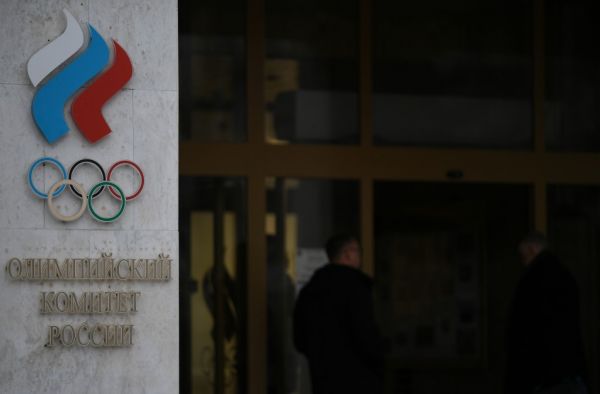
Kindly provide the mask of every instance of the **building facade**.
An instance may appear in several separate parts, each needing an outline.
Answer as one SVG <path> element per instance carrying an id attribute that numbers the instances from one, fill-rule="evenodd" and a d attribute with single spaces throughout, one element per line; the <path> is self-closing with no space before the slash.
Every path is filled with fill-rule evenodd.
<path id="1" fill-rule="evenodd" d="M 600 341 L 599 286 L 600 197 L 599 60 L 593 45 L 600 10 L 593 1 L 559 3 L 547 0 L 464 2 L 231 0 L 170 1 L 144 0 L 62 0 L 22 2 L 11 0 L 0 2 L 0 126 L 2 263 L 6 269 L 0 288 L 0 392 L 311 393 L 306 361 L 292 346 L 291 318 L 296 295 L 315 270 L 327 262 L 322 246 L 330 234 L 352 232 L 361 240 L 364 271 L 374 277 L 377 320 L 389 344 L 385 367 L 385 393 L 502 393 L 505 372 L 507 314 L 521 271 L 516 248 L 523 235 L 535 229 L 547 234 L 551 247 L 578 280 L 590 392 L 599 392 Z M 94 46 L 92 27 L 106 43 L 109 56 L 93 76 L 67 78 Z M 86 126 L 92 105 L 77 105 L 100 79 L 106 103 L 93 113 L 106 121 L 111 133 Z M 68 189 L 50 200 L 43 194 L 59 193 L 61 176 L 104 192 L 87 204 Z M 68 131 L 54 141 L 41 114 L 58 103 Z M 101 172 L 95 164 L 80 159 L 93 159 L 108 173 L 113 164 L 128 160 L 109 175 L 127 197 L 144 190 L 125 204 L 111 184 L 98 185 Z M 107 71 L 119 63 L 111 39 L 119 43 L 131 62 L 131 79 Z M 77 47 L 65 9 L 84 35 Z M 34 103 L 50 96 L 42 112 Z M 80 205 L 84 212 L 76 221 L 61 220 L 77 215 Z M 58 96 L 45 93 L 54 85 Z M 96 142 L 88 136 L 105 133 Z"/>

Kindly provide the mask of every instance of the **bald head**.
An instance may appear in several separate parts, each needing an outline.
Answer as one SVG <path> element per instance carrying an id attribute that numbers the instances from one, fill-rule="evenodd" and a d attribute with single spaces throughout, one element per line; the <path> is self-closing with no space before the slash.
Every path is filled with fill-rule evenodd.
<path id="1" fill-rule="evenodd" d="M 519 245 L 519 254 L 520 254 L 522 263 L 527 266 L 544 250 L 546 249 L 548 245 L 547 240 L 544 234 L 540 232 L 532 232 L 523 238 Z"/>
<path id="2" fill-rule="evenodd" d="M 349 266 L 355 268 L 360 268 L 361 263 L 360 246 L 357 240 L 353 235 L 345 234 L 338 234 L 329 239 L 326 245 L 327 254 L 331 263 Z"/>

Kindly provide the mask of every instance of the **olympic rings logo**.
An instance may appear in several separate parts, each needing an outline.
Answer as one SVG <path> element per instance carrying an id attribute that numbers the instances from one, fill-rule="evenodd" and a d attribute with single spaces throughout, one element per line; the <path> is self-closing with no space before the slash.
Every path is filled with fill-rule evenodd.
<path id="1" fill-rule="evenodd" d="M 86 158 L 78 161 L 72 165 L 68 172 L 60 161 L 50 157 L 42 157 L 34 162 L 29 169 L 28 176 L 28 182 L 31 189 L 34 194 L 39 197 L 47 200 L 47 204 L 50 212 L 56 219 L 64 222 L 68 222 L 76 220 L 81 217 L 87 208 L 92 217 L 99 222 L 108 223 L 117 220 L 123 213 L 125 209 L 126 203 L 132 201 L 140 195 L 144 186 L 144 175 L 140 167 L 134 162 L 127 160 L 122 160 L 115 163 L 111 166 L 107 174 L 102 166 L 94 160 Z M 53 164 L 61 173 L 62 179 L 57 182 L 49 189 L 48 193 L 44 193 L 37 188 L 33 182 L 33 174 L 37 167 L 45 163 Z M 123 166 L 128 166 L 134 169 L 140 178 L 140 184 L 135 192 L 126 197 L 120 186 L 110 180 L 116 169 Z M 81 208 L 73 215 L 62 215 L 54 205 L 54 199 L 60 196 L 65 189 L 67 185 L 75 196 L 82 200 Z M 107 188 L 111 195 L 122 203 L 114 216 L 104 217 L 97 213 L 93 204 L 93 200 L 104 192 Z M 95 167 L 100 173 L 102 180 L 94 185 L 87 193 L 82 184 L 73 180 L 74 174 L 79 167 L 84 164 L 91 165 Z"/>

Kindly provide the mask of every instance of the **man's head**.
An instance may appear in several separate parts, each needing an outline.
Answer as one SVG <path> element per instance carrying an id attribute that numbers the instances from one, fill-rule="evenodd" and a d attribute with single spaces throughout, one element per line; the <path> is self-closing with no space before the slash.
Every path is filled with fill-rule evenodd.
<path id="1" fill-rule="evenodd" d="M 361 253 L 359 244 L 355 236 L 347 234 L 341 234 L 331 237 L 327 242 L 326 247 L 326 251 L 330 262 L 337 264 L 349 266 L 355 268 L 360 268 L 361 262 Z"/>
<path id="2" fill-rule="evenodd" d="M 527 266 L 533 261 L 538 254 L 547 248 L 547 240 L 545 236 L 540 232 L 532 232 L 522 239 L 519 245 L 519 252 L 521 259 L 522 263 Z"/>

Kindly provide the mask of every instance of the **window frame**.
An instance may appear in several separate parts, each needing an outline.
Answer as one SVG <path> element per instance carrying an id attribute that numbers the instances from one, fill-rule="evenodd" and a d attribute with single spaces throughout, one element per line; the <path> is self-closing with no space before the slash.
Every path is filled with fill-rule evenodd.
<path id="1" fill-rule="evenodd" d="M 600 184 L 600 171 L 581 171 L 585 169 L 600 168 L 600 154 L 552 152 L 546 151 L 544 135 L 545 63 L 544 0 L 534 0 L 532 17 L 533 31 L 533 150 L 452 149 L 377 146 L 373 145 L 372 76 L 372 0 L 359 0 L 359 119 L 360 145 L 275 145 L 267 143 L 265 135 L 264 87 L 265 63 L 265 0 L 247 0 L 246 39 L 246 122 L 247 138 L 245 143 L 203 143 L 188 141 L 180 141 L 179 172 L 181 176 L 228 176 L 245 177 L 247 181 L 248 236 L 247 273 L 247 370 L 246 393 L 261 394 L 267 392 L 267 259 L 265 225 L 266 211 L 266 197 L 265 180 L 270 177 L 280 177 L 357 180 L 360 185 L 360 222 L 364 269 L 369 275 L 374 273 L 374 254 L 373 189 L 375 180 L 527 184 L 532 186 L 532 222 L 536 230 L 545 232 L 547 228 L 547 196 L 546 189 L 548 184 Z"/>

